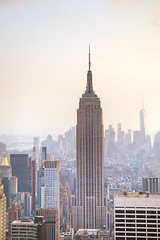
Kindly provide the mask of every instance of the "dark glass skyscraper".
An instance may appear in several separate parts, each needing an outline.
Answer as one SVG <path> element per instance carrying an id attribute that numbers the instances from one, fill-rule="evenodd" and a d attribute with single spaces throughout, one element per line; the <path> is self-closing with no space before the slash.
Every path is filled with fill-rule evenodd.
<path id="1" fill-rule="evenodd" d="M 18 179 L 18 192 L 30 192 L 31 194 L 32 176 L 32 169 L 31 162 L 32 164 L 32 159 L 31 157 L 30 159 L 28 154 L 11 154 L 10 157 L 10 161 L 12 168 L 12 175 L 17 177 Z"/>

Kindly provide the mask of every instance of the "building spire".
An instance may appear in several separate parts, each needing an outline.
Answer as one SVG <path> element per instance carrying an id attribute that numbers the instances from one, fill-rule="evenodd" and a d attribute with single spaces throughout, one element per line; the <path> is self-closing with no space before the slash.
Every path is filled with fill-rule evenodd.
<path id="1" fill-rule="evenodd" d="M 9 164 L 6 154 L 6 152 L 5 152 L 3 160 L 1 166 L 9 166 Z"/>
<path id="2" fill-rule="evenodd" d="M 142 99 L 142 110 L 144 110 L 144 99 Z"/>
<path id="3" fill-rule="evenodd" d="M 89 72 L 91 67 L 90 54 L 90 43 L 89 45 Z"/>
<path id="4" fill-rule="evenodd" d="M 84 97 L 88 97 L 92 98 L 93 97 L 97 97 L 97 96 L 94 91 L 93 89 L 92 76 L 91 67 L 90 52 L 90 43 L 89 45 L 89 69 L 87 75 L 87 84 L 85 93 L 81 96 Z"/>
<path id="5" fill-rule="evenodd" d="M 87 76 L 87 91 L 89 92 L 93 92 L 92 79 L 92 73 L 90 69 L 91 69 L 90 53 L 90 43 L 89 45 L 89 68 Z"/>

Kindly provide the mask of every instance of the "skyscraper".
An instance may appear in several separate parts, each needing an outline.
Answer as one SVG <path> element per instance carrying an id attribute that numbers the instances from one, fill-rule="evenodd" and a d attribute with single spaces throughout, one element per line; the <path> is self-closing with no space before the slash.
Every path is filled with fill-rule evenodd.
<path id="1" fill-rule="evenodd" d="M 5 152 L 4 157 L 2 163 L 0 167 L 0 170 L 2 179 L 2 183 L 4 186 L 4 193 L 6 197 L 6 207 L 7 209 L 10 205 L 10 180 L 12 176 L 12 168 L 8 161 L 6 154 Z"/>
<path id="2" fill-rule="evenodd" d="M 60 200 L 59 199 L 59 161 L 45 161 L 44 164 L 44 189 L 45 193 L 44 198 L 44 208 L 47 209 L 59 209 Z"/>
<path id="3" fill-rule="evenodd" d="M 6 178 L 10 179 L 12 176 L 12 168 L 8 161 L 6 153 L 5 152 L 4 157 L 2 163 L 0 167 L 0 170 L 2 175 L 2 179 L 5 178 Z"/>
<path id="4" fill-rule="evenodd" d="M 71 191 L 69 186 L 68 183 L 64 183 L 66 184 L 61 184 L 60 189 L 60 219 L 61 223 L 63 223 L 65 219 L 65 223 L 67 221 L 69 224 L 69 218 L 70 212 L 72 209 L 72 200 Z"/>
<path id="5" fill-rule="evenodd" d="M 5 240 L 6 238 L 6 198 L 4 192 L 4 186 L 2 185 L 1 178 L 1 173 L 0 176 L 0 238 L 1 240 Z"/>
<path id="6" fill-rule="evenodd" d="M 102 112 L 101 104 L 100 100 L 93 90 L 92 79 L 91 65 L 90 58 L 90 50 L 89 53 L 89 68 L 87 76 L 87 85 L 86 90 L 80 99 L 79 105 L 79 109 L 77 111 L 76 141 L 76 165 L 77 170 L 76 183 L 76 206 L 73 207 L 73 224 L 75 230 L 81 228 L 85 229 L 89 229 L 102 228 L 106 223 L 106 200 L 104 196 L 104 132 Z"/>
<path id="7" fill-rule="evenodd" d="M 111 124 L 110 124 L 107 130 L 105 130 L 105 153 L 107 156 L 108 157 L 113 157 L 111 156 L 115 155 L 116 151 L 115 138 L 115 131 Z"/>
<path id="8" fill-rule="evenodd" d="M 144 108 L 142 106 L 142 109 L 140 111 L 140 130 L 141 144 L 144 144 L 146 141 L 146 128 L 145 123 L 146 113 Z"/>
<path id="9" fill-rule="evenodd" d="M 32 157 L 33 158 L 32 161 L 32 211 L 36 210 L 35 209 L 37 198 L 37 169 L 38 161 L 36 151 L 35 145 L 34 143 Z"/>
<path id="10" fill-rule="evenodd" d="M 32 162 L 32 158 L 31 157 L 30 159 L 28 154 L 11 154 L 10 157 L 10 161 L 12 168 L 12 175 L 17 177 L 18 179 L 18 192 L 30 192 L 31 194 L 32 172 L 32 165 L 31 167 Z"/>
<path id="11" fill-rule="evenodd" d="M 51 240 L 57 240 L 59 239 L 60 225 L 60 213 L 59 208 L 60 204 L 59 183 L 59 161 L 49 160 L 45 160 L 42 164 L 43 171 L 41 176 L 42 178 L 44 173 L 44 179 L 38 179 L 40 180 L 39 184 L 41 185 L 41 180 L 44 182 L 43 193 L 45 194 L 42 194 L 42 187 L 41 190 L 41 194 L 40 209 L 36 209 L 35 214 L 43 216 L 46 221 L 46 239 Z"/>

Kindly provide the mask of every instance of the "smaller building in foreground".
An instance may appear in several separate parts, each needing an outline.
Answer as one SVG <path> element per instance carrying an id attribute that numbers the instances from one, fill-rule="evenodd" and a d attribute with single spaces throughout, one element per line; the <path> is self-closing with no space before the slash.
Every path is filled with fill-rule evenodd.
<path id="1" fill-rule="evenodd" d="M 17 221 L 13 221 L 11 225 L 11 240 L 21 240 L 25 239 L 36 240 L 44 240 L 46 239 L 45 232 L 45 220 L 43 220 L 43 217 L 42 217 L 38 216 L 40 217 L 35 217 L 34 221 L 26 220 Z"/>
<path id="2" fill-rule="evenodd" d="M 114 224 L 115 236 L 115 240 L 155 240 L 160 239 L 160 194 L 142 193 L 143 192 L 135 193 L 129 193 L 125 192 L 123 193 L 119 193 L 115 194 L 114 201 L 114 218 L 115 222 Z"/>
<path id="3" fill-rule="evenodd" d="M 108 240 L 110 239 L 109 234 L 109 232 L 105 230 L 95 229 L 79 229 L 75 235 L 75 240 L 84 240 L 93 239 L 104 240 Z"/>
<path id="4" fill-rule="evenodd" d="M 59 238 L 59 213 L 57 209 L 36 209 L 35 212 L 36 215 L 39 216 L 43 216 L 44 220 L 45 218 L 46 224 L 46 240 L 58 240 Z"/>

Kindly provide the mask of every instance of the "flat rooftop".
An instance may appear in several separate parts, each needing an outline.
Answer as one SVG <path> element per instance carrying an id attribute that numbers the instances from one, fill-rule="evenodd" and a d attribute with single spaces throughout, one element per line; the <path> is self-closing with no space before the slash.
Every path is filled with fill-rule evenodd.
<path id="1" fill-rule="evenodd" d="M 157 193 L 145 193 L 141 192 L 137 193 L 132 193 L 125 192 L 121 193 L 115 193 L 115 196 L 113 197 L 124 197 L 128 198 L 126 197 L 131 198 L 160 198 L 160 192 L 159 194 Z"/>
<path id="2" fill-rule="evenodd" d="M 16 220 L 12 222 L 12 224 L 21 225 L 34 225 L 34 221 L 28 221 L 22 220 L 24 221 L 18 220 Z"/>

